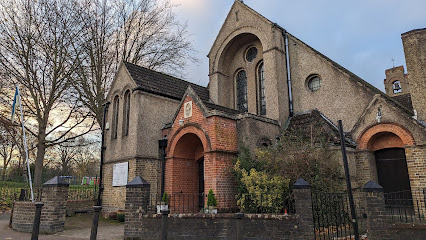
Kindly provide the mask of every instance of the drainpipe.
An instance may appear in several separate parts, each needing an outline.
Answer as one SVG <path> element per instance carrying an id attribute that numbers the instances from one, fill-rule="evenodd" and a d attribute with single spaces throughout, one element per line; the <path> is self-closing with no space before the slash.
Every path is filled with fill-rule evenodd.
<path id="1" fill-rule="evenodd" d="M 165 175 L 165 161 L 166 153 L 165 151 L 167 147 L 167 142 L 168 142 L 166 138 L 162 138 L 164 139 L 158 140 L 159 146 L 161 153 L 162 166 L 161 183 L 161 194 L 160 198 L 162 197 L 164 193 Z"/>
<path id="2" fill-rule="evenodd" d="M 283 34 L 285 41 L 285 46 L 286 62 L 286 66 L 288 82 L 288 86 L 289 104 L 289 115 L 290 117 L 293 116 L 293 104 L 292 85 L 291 80 L 290 61 L 289 56 L 288 39 L 288 35 L 286 31 L 284 29 Z"/>
<path id="3" fill-rule="evenodd" d="M 286 70 L 288 82 L 288 86 L 289 106 L 289 115 L 290 117 L 293 116 L 294 112 L 293 101 L 292 89 L 291 76 L 290 66 L 289 51 L 289 46 L 288 48 L 289 43 L 288 38 L 288 34 L 286 30 L 277 24 L 274 25 L 282 31 L 282 35 L 284 39 L 285 45 L 286 65 Z"/>

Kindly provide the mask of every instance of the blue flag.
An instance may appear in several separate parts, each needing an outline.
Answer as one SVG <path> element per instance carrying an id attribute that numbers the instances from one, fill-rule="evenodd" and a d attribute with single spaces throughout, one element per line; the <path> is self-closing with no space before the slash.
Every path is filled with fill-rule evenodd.
<path id="1" fill-rule="evenodd" d="M 14 94 L 14 99 L 12 107 L 11 120 L 12 124 L 14 122 L 15 108 L 19 92 L 18 87 L 16 87 L 15 96 Z"/>

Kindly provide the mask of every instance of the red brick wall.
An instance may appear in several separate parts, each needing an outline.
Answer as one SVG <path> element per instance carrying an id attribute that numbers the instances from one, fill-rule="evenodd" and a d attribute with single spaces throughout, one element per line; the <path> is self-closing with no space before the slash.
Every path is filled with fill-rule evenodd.
<path id="1" fill-rule="evenodd" d="M 198 164 L 197 160 L 204 156 L 204 162 L 205 194 L 212 188 L 216 195 L 222 199 L 218 204 L 222 207 L 234 207 L 235 182 L 232 175 L 229 170 L 232 166 L 232 161 L 236 157 L 237 147 L 237 138 L 236 121 L 218 116 L 205 117 L 192 98 L 187 96 L 185 102 L 192 101 L 192 116 L 188 118 L 184 119 L 183 107 L 180 110 L 171 128 L 167 130 L 163 131 L 163 135 L 167 134 L 169 141 L 167 152 L 167 157 L 165 175 L 165 190 L 171 194 L 180 192 L 198 194 Z M 179 120 L 184 120 L 184 126 L 179 126 Z"/>

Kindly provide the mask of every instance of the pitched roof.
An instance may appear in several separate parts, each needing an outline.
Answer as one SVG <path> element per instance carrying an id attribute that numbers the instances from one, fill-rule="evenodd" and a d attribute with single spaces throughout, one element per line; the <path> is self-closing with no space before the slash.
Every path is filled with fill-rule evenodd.
<path id="1" fill-rule="evenodd" d="M 295 114 L 294 116 L 290 117 L 287 127 L 284 132 L 284 135 L 301 137 L 305 140 L 309 140 L 315 144 L 327 143 L 333 145 L 340 145 L 340 139 L 339 130 L 337 126 L 330 120 L 319 111 L 315 109 L 310 111 Z M 345 136 L 345 146 L 355 147 L 356 143 L 349 136 Z"/>
<path id="2" fill-rule="evenodd" d="M 181 100 L 189 84 L 202 100 L 208 102 L 209 100 L 209 92 L 208 88 L 199 85 L 156 71 L 140 66 L 128 62 L 124 62 L 124 64 L 133 79 L 138 86 L 137 89 L 147 92 L 163 96 L 178 100 Z"/>
<path id="3" fill-rule="evenodd" d="M 402 105 L 406 108 L 412 111 L 413 111 L 412 101 L 411 98 L 411 94 L 405 94 L 401 95 L 393 96 L 392 98 L 399 102 Z"/>
<path id="4" fill-rule="evenodd" d="M 204 102 L 204 105 L 210 110 L 217 110 L 224 113 L 231 115 L 235 115 L 243 112 L 235 109 L 233 109 L 222 106 L 207 102 Z"/>

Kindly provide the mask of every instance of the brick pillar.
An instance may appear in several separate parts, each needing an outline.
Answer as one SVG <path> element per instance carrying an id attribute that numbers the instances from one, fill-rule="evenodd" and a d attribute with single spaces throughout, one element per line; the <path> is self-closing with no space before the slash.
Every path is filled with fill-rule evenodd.
<path id="1" fill-rule="evenodd" d="M 52 233 L 59 232 L 64 230 L 65 219 L 66 213 L 66 204 L 68 196 L 69 184 L 62 179 L 57 176 L 43 184 L 42 195 L 42 201 L 44 205 L 42 212 L 40 227 L 40 232 L 45 233 Z"/>
<path id="2" fill-rule="evenodd" d="M 307 239 L 314 239 L 314 224 L 312 208 L 312 204 L 310 184 L 305 181 L 304 179 L 300 178 L 296 182 L 293 186 L 293 191 L 295 203 L 295 207 L 296 213 L 299 218 L 299 223 L 297 227 L 298 229 L 298 239 L 302 240 Z"/>
<path id="3" fill-rule="evenodd" d="M 137 226 L 140 225 L 141 220 L 143 214 L 147 214 L 150 200 L 150 184 L 139 176 L 137 176 L 131 181 L 126 185 L 125 217 L 124 239 L 139 239 Z"/>
<path id="4" fill-rule="evenodd" d="M 364 193 L 365 199 L 365 210 L 367 214 L 366 225 L 367 225 L 368 239 L 371 240 L 379 240 L 388 238 L 386 231 L 389 226 L 388 220 L 386 215 L 384 195 L 383 188 L 378 184 L 371 179 L 362 189 Z"/>

